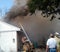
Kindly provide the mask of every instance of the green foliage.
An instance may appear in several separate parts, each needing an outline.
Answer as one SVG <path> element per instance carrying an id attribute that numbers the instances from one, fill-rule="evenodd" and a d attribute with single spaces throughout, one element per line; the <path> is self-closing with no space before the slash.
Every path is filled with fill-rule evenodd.
<path id="1" fill-rule="evenodd" d="M 60 46 L 60 41 L 59 43 L 59 48 Z"/>
<path id="2" fill-rule="evenodd" d="M 60 1 L 60 0 L 30 0 L 27 5 L 28 5 L 29 11 L 29 12 L 33 14 L 33 12 L 34 14 L 36 9 L 41 10 L 42 10 L 43 13 L 50 14 L 55 13 L 56 10 L 54 9 L 58 8 Z"/>
<path id="3" fill-rule="evenodd" d="M 36 9 L 43 10 L 45 10 L 46 12 L 46 10 L 51 12 L 55 10 L 55 8 L 57 8 L 59 6 L 60 0 L 31 0 L 28 2 L 28 6 L 31 13 L 35 12 Z"/>

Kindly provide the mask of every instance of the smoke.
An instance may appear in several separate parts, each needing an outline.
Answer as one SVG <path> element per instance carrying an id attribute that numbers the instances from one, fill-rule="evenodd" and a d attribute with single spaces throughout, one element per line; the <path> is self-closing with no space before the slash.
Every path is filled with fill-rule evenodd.
<path id="1" fill-rule="evenodd" d="M 9 18 L 7 19 L 13 19 L 17 17 L 18 16 L 25 16 L 29 13 L 28 8 L 26 4 L 26 1 L 24 0 L 20 1 L 22 0 L 15 0 L 14 4 L 11 8 L 5 15 L 5 19 Z"/>
<path id="2" fill-rule="evenodd" d="M 60 32 L 60 25 L 59 25 L 60 24 L 60 21 L 57 22 L 57 20 L 56 19 L 52 21 L 49 21 L 49 19 L 46 18 L 43 18 L 43 16 L 42 15 L 40 15 L 41 14 L 40 11 L 36 13 L 36 15 L 33 14 L 32 16 L 28 16 L 25 19 L 22 19 L 22 18 L 16 16 L 26 16 L 30 12 L 28 11 L 28 7 L 25 5 L 22 6 L 23 3 L 20 5 L 20 2 L 19 5 L 15 5 L 10 9 L 10 11 L 6 13 L 6 16 L 5 16 L 6 18 L 11 19 L 13 18 L 13 20 L 12 21 L 8 21 L 8 22 L 11 22 L 11 24 L 14 23 L 14 25 L 16 25 L 16 26 L 20 27 L 20 22 L 23 26 L 29 37 L 31 40 L 36 41 L 40 44 L 41 43 L 41 41 L 45 37 L 47 39 L 50 33 L 53 33 L 57 31 L 57 32 Z M 14 19 L 15 17 L 16 19 Z M 22 1 L 22 0 L 19 1 Z M 17 18 L 16 18 L 17 17 Z M 7 20 L 7 19 L 6 19 Z M 59 23 L 58 23 L 59 22 Z"/>
<path id="3" fill-rule="evenodd" d="M 8 17 L 10 19 L 14 18 L 18 16 L 26 16 L 28 13 L 28 8 L 27 10 L 26 6 L 18 7 L 20 6 L 14 6 L 9 10 L 11 11 L 7 12 L 5 18 Z"/>

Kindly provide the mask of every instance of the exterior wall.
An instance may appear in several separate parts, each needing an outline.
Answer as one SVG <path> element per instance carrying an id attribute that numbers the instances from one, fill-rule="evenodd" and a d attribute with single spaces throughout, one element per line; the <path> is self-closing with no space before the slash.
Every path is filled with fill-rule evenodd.
<path id="1" fill-rule="evenodd" d="M 17 52 L 17 38 L 16 37 L 17 35 L 15 31 L 11 31 L 13 32 L 0 32 L 0 51 L 9 52 Z"/>

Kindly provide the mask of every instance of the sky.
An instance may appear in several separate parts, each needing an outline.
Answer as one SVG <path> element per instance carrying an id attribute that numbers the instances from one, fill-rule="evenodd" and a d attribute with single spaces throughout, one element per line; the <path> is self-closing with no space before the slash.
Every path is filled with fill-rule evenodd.
<path id="1" fill-rule="evenodd" d="M 13 0 L 0 0 L 0 18 L 3 18 L 1 17 L 5 15 L 5 12 L 8 12 L 10 8 L 11 8 L 13 4 Z"/>

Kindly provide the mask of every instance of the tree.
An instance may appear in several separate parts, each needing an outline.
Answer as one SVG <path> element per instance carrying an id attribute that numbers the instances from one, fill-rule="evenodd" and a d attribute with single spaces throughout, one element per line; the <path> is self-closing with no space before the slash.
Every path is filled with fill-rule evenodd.
<path id="1" fill-rule="evenodd" d="M 35 13 L 36 8 L 37 9 L 42 11 L 42 14 L 46 14 L 47 18 L 48 17 L 52 14 L 53 14 L 50 20 L 52 21 L 54 18 L 57 18 L 53 15 L 56 14 L 57 14 L 57 11 L 60 15 L 60 9 L 58 9 L 60 2 L 60 0 L 29 0 L 29 2 L 27 3 L 29 10 L 29 11 L 31 14 Z M 59 19 L 60 19 L 60 18 L 59 17 Z"/>

